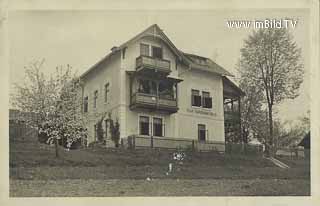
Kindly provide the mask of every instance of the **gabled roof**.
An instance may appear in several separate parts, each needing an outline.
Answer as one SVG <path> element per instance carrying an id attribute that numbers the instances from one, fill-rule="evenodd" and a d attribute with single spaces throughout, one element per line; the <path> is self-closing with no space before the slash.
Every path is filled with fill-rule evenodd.
<path id="1" fill-rule="evenodd" d="M 222 67 L 209 58 L 193 54 L 183 52 L 183 54 L 191 60 L 193 64 L 192 67 L 193 67 L 204 70 L 227 76 L 235 76 L 233 75 Z"/>
<path id="2" fill-rule="evenodd" d="M 81 78 L 85 76 L 93 70 L 101 63 L 111 57 L 111 56 L 124 48 L 128 46 L 128 44 L 132 43 L 138 40 L 143 37 L 149 36 L 158 38 L 164 41 L 172 51 L 178 58 L 181 62 L 187 65 L 191 68 L 197 69 L 201 70 L 215 73 L 221 75 L 229 76 L 233 76 L 233 75 L 210 59 L 205 57 L 202 57 L 197 55 L 185 53 L 176 48 L 176 47 L 164 33 L 157 24 L 153 24 L 143 31 L 124 43 L 117 47 L 112 47 L 112 52 L 107 55 L 91 67 L 84 73 L 79 77 Z M 202 64 L 197 62 L 194 58 L 201 58 L 206 59 L 207 64 Z"/>

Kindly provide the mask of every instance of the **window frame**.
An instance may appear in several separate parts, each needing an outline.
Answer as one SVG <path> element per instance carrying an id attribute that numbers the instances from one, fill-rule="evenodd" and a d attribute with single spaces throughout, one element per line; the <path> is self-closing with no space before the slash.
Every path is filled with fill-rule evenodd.
<path id="1" fill-rule="evenodd" d="M 165 126 L 164 122 L 164 118 L 157 116 L 152 116 L 152 136 L 157 137 L 165 137 L 165 129 L 164 124 Z M 156 119 L 160 119 L 161 121 L 161 136 L 155 134 L 155 122 L 154 120 Z"/>
<path id="2" fill-rule="evenodd" d="M 207 91 L 202 91 L 202 99 L 201 97 L 202 101 L 202 107 L 208 109 L 212 109 L 212 98 L 211 93 Z M 208 98 L 210 98 L 211 100 L 211 105 L 210 106 L 206 105 L 206 100 L 204 100 Z M 204 95 L 206 94 L 209 96 Z"/>
<path id="3" fill-rule="evenodd" d="M 202 107 L 202 97 L 200 93 L 200 90 L 195 89 L 191 89 L 191 106 L 194 107 L 198 107 L 196 108 Z M 196 96 L 200 97 L 200 105 L 196 105 L 194 97 Z M 197 92 L 198 94 L 199 95 L 194 95 L 194 92 Z"/>
<path id="4" fill-rule="evenodd" d="M 150 47 L 150 45 L 149 44 L 141 43 L 140 44 L 140 55 L 143 56 L 151 56 Z M 147 46 L 145 47 L 148 48 L 147 53 L 149 54 L 143 54 L 142 51 L 143 51 L 142 48 L 143 46 Z"/>
<path id="5" fill-rule="evenodd" d="M 95 90 L 94 93 L 94 97 L 93 108 L 96 109 L 97 108 L 98 94 L 98 90 Z"/>
<path id="6" fill-rule="evenodd" d="M 83 102 L 84 100 L 83 105 L 83 112 L 86 113 L 88 112 L 89 108 L 89 97 L 87 96 L 85 96 Z"/>
<path id="7" fill-rule="evenodd" d="M 151 120 L 150 116 L 146 115 L 139 115 L 138 118 L 138 124 L 139 128 L 138 126 L 139 132 L 138 130 L 139 135 L 144 136 L 150 136 L 151 132 L 150 123 L 150 118 Z M 148 134 L 142 134 L 142 130 L 141 123 L 142 123 L 141 121 L 141 117 L 149 118 L 148 119 Z"/>
<path id="8" fill-rule="evenodd" d="M 207 138 L 207 129 L 205 124 L 200 124 L 196 125 L 198 126 L 198 141 L 201 142 L 206 142 Z M 204 140 L 201 139 L 200 135 L 200 131 L 204 131 Z M 200 126 L 204 126 L 204 129 L 200 129 Z"/>
<path id="9" fill-rule="evenodd" d="M 159 46 L 151 45 L 151 52 L 152 50 L 151 54 L 152 52 L 151 56 L 156 59 L 163 59 L 163 48 Z M 155 57 L 154 54 L 154 49 L 159 49 L 160 52 L 161 50 L 161 57 Z"/>
<path id="10" fill-rule="evenodd" d="M 165 118 L 163 116 L 157 115 L 152 115 L 143 113 L 139 113 L 141 114 L 138 114 L 138 121 L 137 134 L 144 137 L 165 137 Z M 161 133 L 162 131 L 162 136 L 156 136 L 154 133 L 154 118 L 156 118 L 161 119 L 162 127 Z M 149 121 L 148 124 L 148 131 L 149 129 L 148 135 L 146 134 L 141 134 L 141 130 L 140 119 L 142 117 L 147 117 Z"/>
<path id="11" fill-rule="evenodd" d="M 108 103 L 108 96 L 110 89 L 109 91 L 110 83 L 109 82 L 105 84 L 104 87 L 104 103 Z"/>

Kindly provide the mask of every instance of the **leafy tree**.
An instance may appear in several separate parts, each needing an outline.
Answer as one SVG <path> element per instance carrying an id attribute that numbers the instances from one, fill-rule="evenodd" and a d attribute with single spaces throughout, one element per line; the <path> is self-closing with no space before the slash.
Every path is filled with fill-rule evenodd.
<path id="1" fill-rule="evenodd" d="M 278 135 L 275 135 L 277 139 L 277 146 L 280 147 L 285 147 L 296 146 L 298 142 L 300 142 L 303 138 L 310 130 L 310 124 L 309 111 L 308 114 L 304 116 L 299 118 L 297 122 L 288 121 L 281 124 L 279 123 L 277 124 L 279 129 Z"/>
<path id="2" fill-rule="evenodd" d="M 261 126 L 266 124 L 265 111 L 263 108 L 263 95 L 259 88 L 255 86 L 254 82 L 244 76 L 240 80 L 239 87 L 244 91 L 246 95 L 241 99 L 241 126 L 244 143 L 248 143 L 251 138 L 259 138 L 260 141 L 262 137 L 265 137 L 265 126 Z"/>
<path id="3" fill-rule="evenodd" d="M 301 49 L 299 49 L 294 41 L 292 36 L 287 29 L 279 29 L 271 28 L 269 29 L 262 29 L 254 31 L 245 41 L 244 46 L 241 50 L 240 67 L 240 75 L 251 81 L 257 87 L 259 92 L 263 92 L 266 105 L 267 104 L 269 133 L 266 148 L 268 153 L 271 154 L 271 149 L 274 145 L 273 118 L 273 109 L 274 105 L 278 104 L 285 99 L 292 99 L 298 96 L 298 90 L 303 80 L 303 66 L 301 62 Z"/>
<path id="4" fill-rule="evenodd" d="M 47 76 L 41 71 L 45 60 L 40 61 L 36 61 L 25 67 L 25 81 L 19 84 L 15 84 L 15 90 L 11 95 L 10 100 L 13 106 L 23 112 L 32 113 L 36 114 L 37 118 L 32 118 L 27 120 L 26 123 L 33 127 L 38 128 L 40 133 L 45 133 L 48 138 L 47 143 L 56 143 L 56 156 L 58 156 L 58 142 L 60 141 L 69 148 L 74 142 L 79 141 L 87 136 L 84 128 L 82 116 L 80 114 L 81 105 L 80 95 L 78 95 L 79 87 L 79 83 L 75 75 L 72 74 L 71 67 L 67 64 L 67 68 L 57 67 L 56 71 L 53 75 Z"/>

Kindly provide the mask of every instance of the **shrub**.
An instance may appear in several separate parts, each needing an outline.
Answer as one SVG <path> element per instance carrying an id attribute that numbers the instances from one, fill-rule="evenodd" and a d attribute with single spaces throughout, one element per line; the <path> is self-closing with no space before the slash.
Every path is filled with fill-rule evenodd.
<path id="1" fill-rule="evenodd" d="M 109 113 L 109 120 L 108 118 L 109 123 L 111 136 L 111 140 L 114 142 L 115 146 L 115 147 L 119 147 L 120 133 L 120 125 L 117 118 L 115 122 L 114 122 L 111 117 L 111 113 Z"/>

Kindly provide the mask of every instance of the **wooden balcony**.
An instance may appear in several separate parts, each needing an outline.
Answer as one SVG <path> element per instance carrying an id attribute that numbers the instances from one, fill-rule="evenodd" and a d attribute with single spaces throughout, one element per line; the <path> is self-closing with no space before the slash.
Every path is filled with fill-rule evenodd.
<path id="1" fill-rule="evenodd" d="M 156 72 L 158 74 L 168 75 L 171 71 L 170 66 L 170 61 L 162 59 L 158 59 L 148 56 L 144 56 L 142 55 L 137 58 L 136 59 L 136 71 L 140 73 L 151 74 Z"/>
<path id="2" fill-rule="evenodd" d="M 159 96 L 137 92 L 131 96 L 131 103 L 130 108 L 133 109 L 143 109 L 156 110 L 163 111 L 171 113 L 174 113 L 178 111 L 177 100 L 171 99 L 167 99 L 159 97 Z"/>

